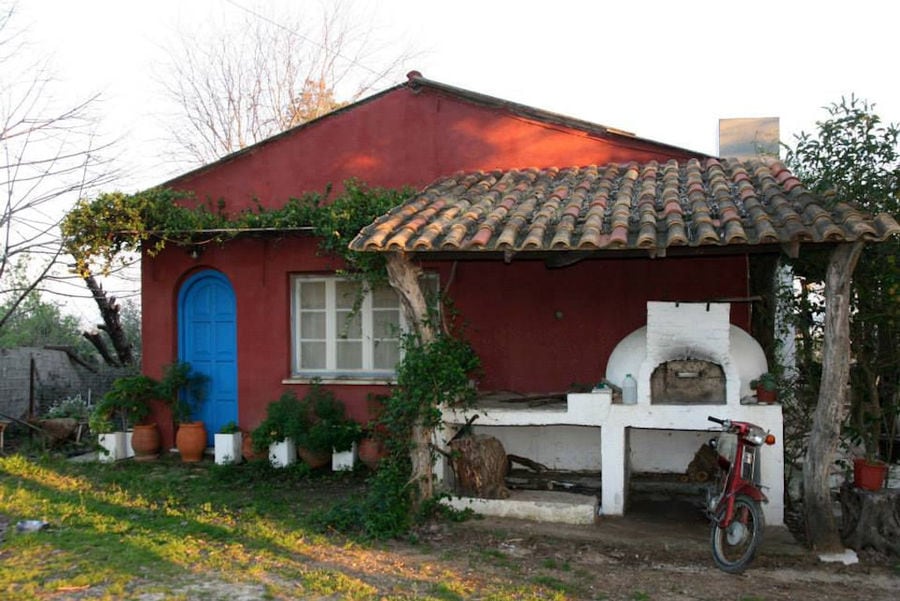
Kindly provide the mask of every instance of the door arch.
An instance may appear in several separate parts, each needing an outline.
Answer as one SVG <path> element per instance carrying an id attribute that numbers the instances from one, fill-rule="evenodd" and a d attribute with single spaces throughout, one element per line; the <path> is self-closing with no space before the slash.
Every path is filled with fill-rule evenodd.
<path id="1" fill-rule="evenodd" d="M 204 374 L 209 378 L 204 399 L 193 417 L 203 421 L 207 430 L 209 446 L 213 444 L 213 436 L 225 423 L 238 420 L 236 300 L 232 285 L 224 275 L 214 270 L 204 270 L 188 278 L 181 286 L 178 298 L 178 360 L 190 363 L 194 371 Z"/>

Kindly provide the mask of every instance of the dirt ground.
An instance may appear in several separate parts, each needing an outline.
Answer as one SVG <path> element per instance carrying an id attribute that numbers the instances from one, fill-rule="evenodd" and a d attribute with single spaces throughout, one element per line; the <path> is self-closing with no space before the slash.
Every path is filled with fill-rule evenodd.
<path id="1" fill-rule="evenodd" d="M 717 599 L 819 601 L 823 599 L 862 600 L 900 600 L 900 559 L 861 553 L 858 565 L 823 563 L 795 540 L 785 527 L 769 528 L 757 559 L 744 574 L 736 576 L 716 570 L 709 551 L 708 528 L 704 518 L 685 505 L 661 510 L 660 505 L 647 503 L 623 518 L 603 518 L 595 526 L 573 526 L 491 518 L 433 526 L 421 532 L 422 541 L 418 546 L 396 545 L 395 550 L 413 561 L 430 562 L 436 552 L 443 562 L 476 578 L 519 578 L 524 582 L 556 582 L 568 598 L 675 601 Z M 434 549 L 431 553 L 422 553 L 422 546 Z"/>

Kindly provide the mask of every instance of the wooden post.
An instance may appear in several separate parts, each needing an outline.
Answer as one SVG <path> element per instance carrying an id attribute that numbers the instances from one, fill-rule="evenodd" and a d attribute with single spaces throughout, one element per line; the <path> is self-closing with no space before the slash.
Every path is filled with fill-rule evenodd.
<path id="1" fill-rule="evenodd" d="M 411 325 L 418 335 L 421 343 L 426 344 L 433 341 L 435 337 L 433 326 L 428 319 L 428 308 L 424 293 L 419 285 L 419 280 L 422 275 L 421 268 L 409 261 L 404 253 L 390 253 L 387 258 L 387 269 L 390 286 L 398 293 L 407 323 Z M 432 497 L 434 493 L 434 477 L 431 453 L 432 429 L 424 426 L 420 417 L 413 425 L 411 458 L 412 468 L 411 481 L 415 484 L 417 492 L 414 502 L 416 507 L 424 500 Z"/>
<path id="2" fill-rule="evenodd" d="M 825 287 L 825 317 L 821 383 L 810 435 L 803 475 L 807 539 L 813 549 L 825 552 L 840 551 L 843 547 L 835 521 L 829 485 L 830 470 L 839 441 L 841 423 L 845 419 L 848 390 L 850 358 L 849 318 L 852 275 L 864 244 L 859 242 L 839 244 L 832 252 L 827 269 Z"/>

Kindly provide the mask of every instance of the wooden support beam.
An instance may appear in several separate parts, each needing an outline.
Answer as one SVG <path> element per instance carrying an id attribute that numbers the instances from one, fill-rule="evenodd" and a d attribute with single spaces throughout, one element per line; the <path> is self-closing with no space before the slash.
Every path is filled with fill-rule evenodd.
<path id="1" fill-rule="evenodd" d="M 850 354 L 849 318 L 852 275 L 863 247 L 863 242 L 839 244 L 832 252 L 826 272 L 824 339 L 822 361 L 822 373 L 818 401 L 814 412 L 803 475 L 807 538 L 813 549 L 822 552 L 841 551 L 843 547 L 835 521 L 829 483 L 830 470 L 839 442 L 841 424 L 845 418 L 849 382 Z"/>

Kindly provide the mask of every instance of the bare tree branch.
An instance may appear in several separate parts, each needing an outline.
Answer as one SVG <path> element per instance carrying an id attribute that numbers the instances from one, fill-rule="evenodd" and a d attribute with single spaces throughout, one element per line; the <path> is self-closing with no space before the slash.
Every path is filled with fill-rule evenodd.
<path id="1" fill-rule="evenodd" d="M 397 72 L 412 53 L 403 51 L 385 60 L 373 34 L 373 22 L 357 14 L 351 2 L 337 2 L 322 6 L 320 12 L 308 4 L 301 5 L 306 12 L 272 17 L 250 9 L 238 2 L 228 2 L 245 14 L 237 25 L 211 23 L 209 32 L 192 31 L 181 35 L 181 41 L 169 50 L 170 60 L 161 82 L 175 109 L 166 122 L 170 137 L 192 163 L 204 164 L 322 115 L 358 98 Z M 345 91 L 346 100 L 338 100 L 338 88 Z"/>
<path id="2" fill-rule="evenodd" d="M 0 0 L 0 105 L 0 308 L 0 330 L 5 326 L 27 296 L 42 288 L 42 284 L 59 266 L 63 252 L 59 229 L 62 217 L 78 198 L 112 182 L 116 175 L 103 155 L 111 148 L 111 144 L 97 142 L 95 131 L 97 122 L 91 111 L 100 99 L 95 95 L 73 102 L 67 98 L 63 104 L 57 102 L 55 85 L 47 59 L 27 63 L 22 57 L 29 55 L 24 31 L 15 31 L 11 24 L 15 14 L 15 4 Z M 21 266 L 14 279 L 10 277 L 10 269 L 17 265 Z M 23 277 L 26 285 L 19 284 Z"/>

